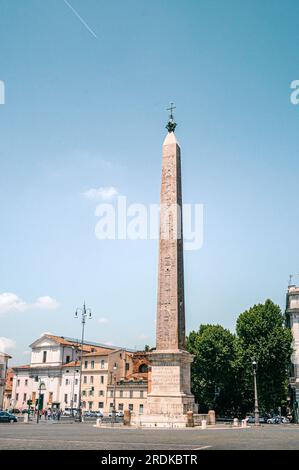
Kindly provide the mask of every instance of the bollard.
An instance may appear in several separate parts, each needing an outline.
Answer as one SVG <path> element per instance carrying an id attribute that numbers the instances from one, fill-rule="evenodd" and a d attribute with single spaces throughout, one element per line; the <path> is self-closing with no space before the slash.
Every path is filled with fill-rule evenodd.
<path id="1" fill-rule="evenodd" d="M 125 409 L 127 410 L 124 410 L 124 421 L 123 421 L 125 426 L 130 426 L 131 422 L 131 411 L 129 409 Z"/>
<path id="2" fill-rule="evenodd" d="M 239 418 L 234 418 L 233 421 L 233 425 L 234 427 L 238 427 L 239 424 L 238 419 Z"/>
<path id="3" fill-rule="evenodd" d="M 96 421 L 96 426 L 99 427 L 100 427 L 101 421 L 102 421 L 101 418 L 97 418 Z"/>
<path id="4" fill-rule="evenodd" d="M 194 420 L 193 411 L 188 411 L 187 414 L 187 422 L 186 427 L 194 427 Z"/>
<path id="5" fill-rule="evenodd" d="M 247 426 L 247 421 L 248 420 L 244 419 L 243 418 L 241 426 L 242 428 L 246 428 Z"/>
<path id="6" fill-rule="evenodd" d="M 28 423 L 29 421 L 29 414 L 26 412 L 24 415 L 24 423 Z"/>
<path id="7" fill-rule="evenodd" d="M 209 410 L 208 415 L 208 424 L 210 425 L 214 425 L 216 424 L 216 420 L 215 411 L 213 410 Z"/>
<path id="8" fill-rule="evenodd" d="M 206 420 L 202 420 L 201 424 L 201 428 L 204 429 L 206 429 L 207 423 L 207 421 Z"/>

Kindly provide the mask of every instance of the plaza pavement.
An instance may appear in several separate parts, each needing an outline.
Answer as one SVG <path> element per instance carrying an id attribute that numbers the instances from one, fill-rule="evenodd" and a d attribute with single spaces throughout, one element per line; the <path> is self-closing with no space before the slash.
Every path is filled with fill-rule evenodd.
<path id="1" fill-rule="evenodd" d="M 228 426 L 222 426 L 203 430 L 199 428 L 175 430 L 151 429 L 141 429 L 97 428 L 91 423 L 70 423 L 41 422 L 40 424 L 32 423 L 0 424 L 0 449 L 23 450 L 29 449 L 70 450 L 131 450 L 135 449 L 152 450 L 220 450 L 252 450 L 256 449 L 279 450 L 299 449 L 299 426 L 293 425 L 265 425 L 257 428 L 253 426 L 246 429 L 235 429 Z"/>

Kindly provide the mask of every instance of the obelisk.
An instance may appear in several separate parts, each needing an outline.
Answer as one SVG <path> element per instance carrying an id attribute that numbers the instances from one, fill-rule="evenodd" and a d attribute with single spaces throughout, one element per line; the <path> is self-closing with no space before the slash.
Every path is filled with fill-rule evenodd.
<path id="1" fill-rule="evenodd" d="M 167 126 L 168 133 L 163 143 L 162 158 L 162 172 L 160 218 L 159 262 L 158 275 L 158 291 L 156 337 L 156 350 L 149 354 L 151 366 L 151 389 L 148 394 L 147 403 L 147 414 L 154 415 L 181 416 L 194 409 L 194 398 L 191 393 L 190 368 L 193 358 L 185 349 L 185 313 L 184 290 L 183 239 L 182 205 L 181 164 L 180 147 L 174 133 L 176 126 L 173 115 L 173 107 L 171 104 L 169 120 Z"/>

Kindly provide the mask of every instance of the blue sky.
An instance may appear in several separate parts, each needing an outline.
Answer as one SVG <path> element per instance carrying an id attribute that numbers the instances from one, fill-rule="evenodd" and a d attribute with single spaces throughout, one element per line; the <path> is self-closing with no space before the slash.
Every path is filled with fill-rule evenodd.
<path id="1" fill-rule="evenodd" d="M 28 345 L 44 331 L 75 337 L 80 336 L 80 325 L 73 312 L 85 301 L 94 313 L 88 324 L 86 336 L 91 340 L 133 347 L 154 344 L 155 328 L 158 246 L 156 241 L 99 241 L 95 235 L 95 204 L 81 195 L 87 189 L 113 186 L 131 202 L 159 203 L 161 152 L 167 116 L 165 109 L 171 99 L 176 102 L 177 135 L 181 145 L 184 203 L 204 203 L 204 242 L 202 250 L 185 252 L 186 306 L 187 329 L 197 329 L 200 323 L 220 323 L 233 330 L 237 315 L 255 303 L 271 298 L 283 307 L 289 274 L 299 272 L 297 245 L 299 223 L 297 215 L 298 195 L 298 135 L 299 107 L 290 103 L 290 83 L 298 78 L 299 4 L 295 1 L 189 0 L 185 2 L 172 0 L 134 1 L 69 0 L 71 4 L 97 37 L 91 33 L 63 0 L 0 0 L 0 80 L 5 81 L 6 101 L 0 108 L 0 197 L 1 219 L 0 242 L 0 294 L 12 293 L 17 307 L 0 312 L 0 336 L 9 340 L 14 363 L 28 363 Z"/>

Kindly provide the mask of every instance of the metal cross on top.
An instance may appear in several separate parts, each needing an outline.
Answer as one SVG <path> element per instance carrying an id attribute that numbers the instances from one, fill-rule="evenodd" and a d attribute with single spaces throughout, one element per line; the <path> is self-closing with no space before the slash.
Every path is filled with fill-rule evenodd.
<path id="1" fill-rule="evenodd" d="M 166 127 L 169 133 L 174 132 L 175 129 L 177 125 L 175 121 L 174 122 L 173 110 L 177 108 L 176 107 L 172 101 L 170 104 L 170 108 L 166 108 L 168 109 L 166 110 L 170 112 L 169 119 L 168 123 L 167 123 Z"/>
<path id="2" fill-rule="evenodd" d="M 173 119 L 173 110 L 176 109 L 176 105 L 175 107 L 173 102 L 170 103 L 170 108 L 167 108 L 167 111 L 170 111 L 170 119 Z"/>

